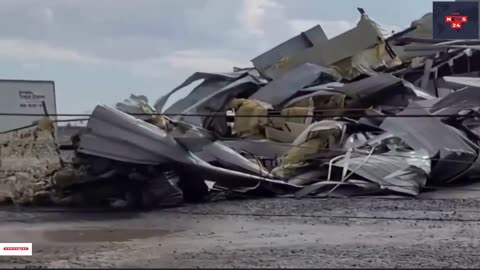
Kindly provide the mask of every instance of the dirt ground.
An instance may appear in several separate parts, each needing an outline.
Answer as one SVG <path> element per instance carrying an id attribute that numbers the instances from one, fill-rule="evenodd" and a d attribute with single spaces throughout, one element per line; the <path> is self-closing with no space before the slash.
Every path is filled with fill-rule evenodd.
<path id="1" fill-rule="evenodd" d="M 69 212 L 59 209 L 0 209 L 0 238 L 2 242 L 33 242 L 33 257 L 0 257 L 0 267 L 50 267 L 171 267 L 178 268 L 287 267 L 321 268 L 334 267 L 480 267 L 478 252 L 480 229 L 480 200 L 453 200 L 363 198 L 359 199 L 277 199 L 221 202 L 188 206 L 144 213 L 111 213 L 88 211 Z"/>

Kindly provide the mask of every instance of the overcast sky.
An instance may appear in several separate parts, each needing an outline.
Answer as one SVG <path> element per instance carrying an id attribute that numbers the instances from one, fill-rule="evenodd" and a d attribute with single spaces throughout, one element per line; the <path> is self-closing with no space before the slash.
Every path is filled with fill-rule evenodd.
<path id="1" fill-rule="evenodd" d="M 58 113 L 79 113 L 91 110 L 98 104 L 111 105 L 127 97 L 132 93 L 147 95 L 152 103 L 159 97 L 180 83 L 194 71 L 207 71 L 230 72 L 233 66 L 250 67 L 250 59 L 279 43 L 317 24 L 321 24 L 329 38 L 353 27 L 360 18 L 356 7 L 363 7 L 368 14 L 386 29 L 402 29 L 409 26 L 410 22 L 431 11 L 432 1 L 426 0 L 234 0 L 0 0 L 0 77 L 8 79 L 29 79 L 54 80 L 56 85 Z"/>

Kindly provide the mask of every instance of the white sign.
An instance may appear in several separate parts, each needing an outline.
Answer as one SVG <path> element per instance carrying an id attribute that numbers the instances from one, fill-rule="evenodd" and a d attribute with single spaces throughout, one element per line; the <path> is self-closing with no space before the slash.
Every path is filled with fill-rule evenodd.
<path id="1" fill-rule="evenodd" d="M 32 256 L 32 243 L 0 243 L 0 256 Z"/>
<path id="2" fill-rule="evenodd" d="M 44 101 L 48 114 L 56 114 L 55 95 L 54 83 L 50 81 L 26 81 L 4 80 L 0 80 L 0 113 L 26 114 L 30 116 L 17 115 L 13 116 L 9 115 L 5 116 L 0 114 L 0 132 L 3 132 L 32 125 L 36 121 L 42 119 L 45 114 L 43 103 Z"/>

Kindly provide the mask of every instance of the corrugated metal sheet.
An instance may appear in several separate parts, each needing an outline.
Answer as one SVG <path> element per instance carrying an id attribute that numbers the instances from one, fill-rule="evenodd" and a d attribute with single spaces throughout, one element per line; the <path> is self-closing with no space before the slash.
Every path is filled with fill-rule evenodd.
<path id="1" fill-rule="evenodd" d="M 335 166 L 343 168 L 346 162 L 348 162 L 350 171 L 354 170 L 356 174 L 380 185 L 384 188 L 393 191 L 413 195 L 418 195 L 421 187 L 425 186 L 427 179 L 427 174 L 419 168 L 413 168 L 405 161 L 405 157 L 399 156 L 395 156 L 399 153 L 394 152 L 390 153 L 385 153 L 384 156 L 380 155 L 373 155 L 369 157 L 363 156 L 351 158 L 347 160 L 343 159 L 335 163 Z"/>
<path id="2" fill-rule="evenodd" d="M 192 163 L 192 161 L 187 153 L 183 148 L 178 146 L 177 142 L 164 131 L 160 128 L 115 109 L 99 105 L 94 109 L 87 126 L 87 131 L 81 136 L 79 152 L 115 160 L 127 162 L 149 164 L 158 164 L 169 161 L 175 161 L 184 164 Z"/>

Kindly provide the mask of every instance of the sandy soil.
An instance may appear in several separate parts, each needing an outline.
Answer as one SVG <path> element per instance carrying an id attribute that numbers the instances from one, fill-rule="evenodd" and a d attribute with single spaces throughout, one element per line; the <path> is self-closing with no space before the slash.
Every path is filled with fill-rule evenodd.
<path id="1" fill-rule="evenodd" d="M 421 200 L 365 198 L 361 199 L 284 199 L 222 202 L 190 206 L 145 213 L 132 213 L 74 212 L 57 209 L 18 210 L 10 209 L 0 210 L 0 238 L 2 242 L 33 242 L 33 257 L 0 257 L 0 267 L 68 267 L 173 267 L 177 268 L 236 267 L 311 267 L 480 267 L 478 252 L 480 228 L 480 200 Z"/>

